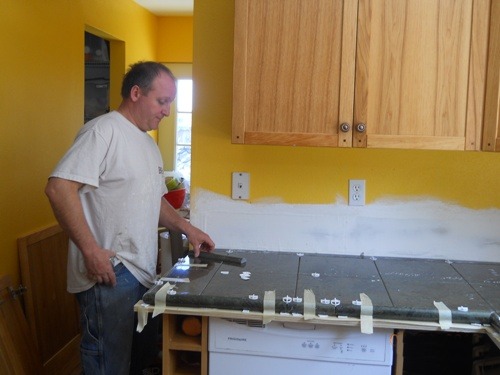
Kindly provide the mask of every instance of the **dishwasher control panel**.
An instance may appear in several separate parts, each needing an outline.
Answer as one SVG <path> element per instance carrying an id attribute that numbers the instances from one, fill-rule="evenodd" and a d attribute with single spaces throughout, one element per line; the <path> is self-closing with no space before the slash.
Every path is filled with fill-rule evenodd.
<path id="1" fill-rule="evenodd" d="M 215 318 L 210 318 L 209 335 L 209 351 L 264 356 L 277 357 L 366 364 L 391 365 L 393 352 L 390 340 L 393 331 L 388 329 L 374 330 L 373 334 L 361 334 L 359 327 L 351 327 L 302 323 L 287 323 L 274 321 L 264 325 L 254 324 L 244 320 L 238 321 Z"/>

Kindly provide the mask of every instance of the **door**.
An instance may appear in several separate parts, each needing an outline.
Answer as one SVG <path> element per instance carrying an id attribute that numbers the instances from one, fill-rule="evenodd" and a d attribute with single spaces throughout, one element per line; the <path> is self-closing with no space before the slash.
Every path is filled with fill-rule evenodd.
<path id="1" fill-rule="evenodd" d="M 477 149 L 480 145 L 474 139 L 467 144 L 468 133 L 480 132 L 482 121 L 481 113 L 474 114 L 477 98 L 481 104 L 484 88 L 484 61 L 476 61 L 471 51 L 476 52 L 476 44 L 481 42 L 477 37 L 478 29 L 488 23 L 473 21 L 487 19 L 488 9 L 484 1 L 462 0 L 359 0 L 354 126 L 353 147 L 411 148 L 426 149 Z M 469 83 L 470 74 L 474 77 Z"/>
<path id="2" fill-rule="evenodd" d="M 27 320 L 32 332 L 33 341 L 37 346 L 40 353 L 43 370 L 43 374 L 50 375 L 54 374 L 67 375 L 79 373 L 80 361 L 79 343 L 80 338 L 79 310 L 75 296 L 66 291 L 66 277 L 68 237 L 58 224 L 18 239 L 18 246 L 20 261 L 22 281 L 27 290 L 24 296 Z"/>
<path id="3" fill-rule="evenodd" d="M 242 0 L 235 3 L 235 32 L 233 102 L 233 143 L 330 146 L 351 146 L 351 131 L 339 134 L 339 123 L 352 123 L 352 110 L 354 83 L 356 17 L 357 1 L 307 0 Z"/>
<path id="4" fill-rule="evenodd" d="M 22 375 L 41 374 L 41 361 L 34 341 L 29 330 L 28 324 L 22 310 L 19 297 L 15 294 L 10 276 L 2 276 L 0 279 L 0 374 Z"/>

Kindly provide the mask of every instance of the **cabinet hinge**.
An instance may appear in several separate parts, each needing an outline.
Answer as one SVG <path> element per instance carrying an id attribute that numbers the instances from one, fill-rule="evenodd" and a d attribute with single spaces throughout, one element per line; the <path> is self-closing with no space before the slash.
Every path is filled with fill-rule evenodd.
<path id="1" fill-rule="evenodd" d="M 19 296 L 23 294 L 27 291 L 27 288 L 25 286 L 21 285 L 18 285 L 20 286 L 16 289 L 15 290 L 12 286 L 8 288 L 11 295 L 13 299 L 15 299 Z"/>

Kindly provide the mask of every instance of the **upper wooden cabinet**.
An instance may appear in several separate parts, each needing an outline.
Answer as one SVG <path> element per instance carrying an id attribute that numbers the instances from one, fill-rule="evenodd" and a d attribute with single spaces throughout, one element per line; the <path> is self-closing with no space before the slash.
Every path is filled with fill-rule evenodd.
<path id="1" fill-rule="evenodd" d="M 339 137 L 339 122 L 351 122 L 354 86 L 356 18 L 357 4 L 351 1 L 313 0 L 301 1 L 291 0 L 235 0 L 235 40 L 233 108 L 233 141 L 237 143 L 334 146 L 344 142 L 351 145 L 349 137 Z"/>
<path id="2" fill-rule="evenodd" d="M 488 51 L 488 63 L 484 121 L 483 146 L 483 150 L 500 152 L 500 21 L 500 1 L 497 0 L 492 2 L 490 25 L 490 41 Z"/>
<path id="3" fill-rule="evenodd" d="M 233 143 L 320 146 L 443 149 L 480 149 L 485 85 L 489 11 L 489 0 L 235 0 L 235 29 L 233 107 Z"/>

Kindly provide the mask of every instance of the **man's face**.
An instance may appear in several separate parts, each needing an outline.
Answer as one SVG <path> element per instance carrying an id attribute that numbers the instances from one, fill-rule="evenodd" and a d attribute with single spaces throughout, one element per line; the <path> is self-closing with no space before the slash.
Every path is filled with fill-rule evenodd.
<path id="1" fill-rule="evenodd" d="M 176 96 L 176 86 L 174 80 L 167 74 L 162 72 L 153 82 L 151 90 L 146 94 L 141 90 L 136 102 L 137 108 L 137 125 L 141 130 L 146 131 L 154 130 L 158 129 L 160 121 L 165 117 L 170 115 L 170 107 Z"/>

